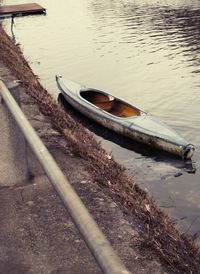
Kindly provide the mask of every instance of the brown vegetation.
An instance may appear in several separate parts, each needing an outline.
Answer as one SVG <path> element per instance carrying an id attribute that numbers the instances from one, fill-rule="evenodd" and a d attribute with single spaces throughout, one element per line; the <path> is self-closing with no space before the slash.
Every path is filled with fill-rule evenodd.
<path id="1" fill-rule="evenodd" d="M 166 263 L 172 273 L 200 273 L 200 251 L 189 238 L 182 234 L 175 228 L 173 223 L 170 219 L 148 196 L 144 191 L 140 189 L 136 183 L 126 175 L 124 168 L 117 163 L 112 158 L 108 157 L 106 153 L 95 140 L 92 134 L 89 134 L 81 124 L 76 121 L 58 105 L 41 85 L 24 58 L 22 53 L 19 47 L 15 46 L 0 25 L 0 57 L 16 77 L 21 80 L 25 89 L 37 102 L 43 114 L 49 116 L 53 125 L 65 136 L 72 152 L 87 160 L 88 169 L 94 180 L 109 190 L 115 200 L 119 202 L 123 205 L 126 212 L 139 220 L 143 225 L 144 230 L 142 235 L 144 240 L 144 244 L 150 246 L 158 254 L 162 261 Z"/>

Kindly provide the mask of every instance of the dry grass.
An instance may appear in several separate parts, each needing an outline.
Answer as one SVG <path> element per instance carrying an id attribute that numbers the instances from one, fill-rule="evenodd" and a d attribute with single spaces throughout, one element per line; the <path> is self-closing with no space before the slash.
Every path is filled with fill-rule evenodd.
<path id="1" fill-rule="evenodd" d="M 88 169 L 94 180 L 108 189 L 112 194 L 114 199 L 121 203 L 129 214 L 140 221 L 143 225 L 144 229 L 144 244 L 149 246 L 158 254 L 160 258 L 168 267 L 173 273 L 200 273 L 200 251 L 189 238 L 182 234 L 175 228 L 173 223 L 170 219 L 148 196 L 144 191 L 139 188 L 137 184 L 124 173 L 124 168 L 117 163 L 112 159 L 108 159 L 107 154 L 95 140 L 92 135 L 88 133 L 82 125 L 76 121 L 69 115 L 55 102 L 44 88 L 40 84 L 37 78 L 33 73 L 19 48 L 13 44 L 11 39 L 9 38 L 0 25 L 0 57 L 16 77 L 21 80 L 25 89 L 37 102 L 43 114 L 48 115 L 51 119 L 52 123 L 66 138 L 72 151 L 87 161 Z"/>

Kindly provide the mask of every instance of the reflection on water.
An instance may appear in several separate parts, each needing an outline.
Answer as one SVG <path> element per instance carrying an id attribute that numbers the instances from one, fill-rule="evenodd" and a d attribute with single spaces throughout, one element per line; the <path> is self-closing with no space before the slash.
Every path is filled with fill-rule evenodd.
<path id="1" fill-rule="evenodd" d="M 38 3 L 47 8 L 47 16 L 34 16 L 15 19 L 13 31 L 17 42 L 21 44 L 25 54 L 36 74 L 40 76 L 42 83 L 46 86 L 53 96 L 57 97 L 58 92 L 55 82 L 55 74 L 60 74 L 85 85 L 105 90 L 159 117 L 171 126 L 181 135 L 196 146 L 196 153 L 193 159 L 194 163 L 185 163 L 178 159 L 148 149 L 112 133 L 113 138 L 109 138 L 109 132 L 91 121 L 87 124 L 95 130 L 105 148 L 112 152 L 115 158 L 126 166 L 130 174 L 135 176 L 137 182 L 150 191 L 159 204 L 169 210 L 173 216 L 183 218 L 181 224 L 186 231 L 190 225 L 189 233 L 198 232 L 200 227 L 200 221 L 198 217 L 200 213 L 199 194 L 200 194 L 199 175 L 200 158 L 199 153 L 200 133 L 200 111 L 199 107 L 200 99 L 199 93 L 200 79 L 200 5 L 199 1 L 180 0 L 174 1 L 166 0 L 103 0 L 59 1 L 59 9 L 55 9 L 55 1 L 38 0 Z M 11 19 L 4 21 L 5 28 L 11 34 Z M 5 0 L 3 4 L 13 4 L 22 2 L 18 1 Z M 198 172 L 189 174 L 195 170 L 195 163 Z"/>

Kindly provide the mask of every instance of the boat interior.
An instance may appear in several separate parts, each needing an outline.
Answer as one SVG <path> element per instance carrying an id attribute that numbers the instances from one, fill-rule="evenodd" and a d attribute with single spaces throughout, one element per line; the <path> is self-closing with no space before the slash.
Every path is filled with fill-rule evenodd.
<path id="1" fill-rule="evenodd" d="M 99 91 L 91 89 L 87 90 L 85 90 L 80 92 L 80 94 L 84 99 L 98 107 L 107 112 L 115 116 L 123 118 L 129 118 L 127 117 L 137 116 L 141 115 L 141 111 L 134 107 L 110 95 L 102 93 Z"/>

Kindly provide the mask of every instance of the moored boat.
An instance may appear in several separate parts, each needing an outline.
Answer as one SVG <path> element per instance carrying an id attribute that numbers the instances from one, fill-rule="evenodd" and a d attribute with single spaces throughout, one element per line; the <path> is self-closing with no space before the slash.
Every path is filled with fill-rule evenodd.
<path id="1" fill-rule="evenodd" d="M 68 103 L 72 105 L 73 107 L 86 116 L 100 124 L 114 131 L 141 143 L 143 143 L 152 147 L 166 151 L 173 154 L 181 156 L 184 159 L 191 159 L 194 152 L 194 146 L 189 143 L 172 129 L 157 118 L 134 106 L 126 102 L 107 93 L 107 92 L 96 89 L 84 87 L 77 83 L 64 79 L 60 76 L 56 76 L 57 86 Z"/>

